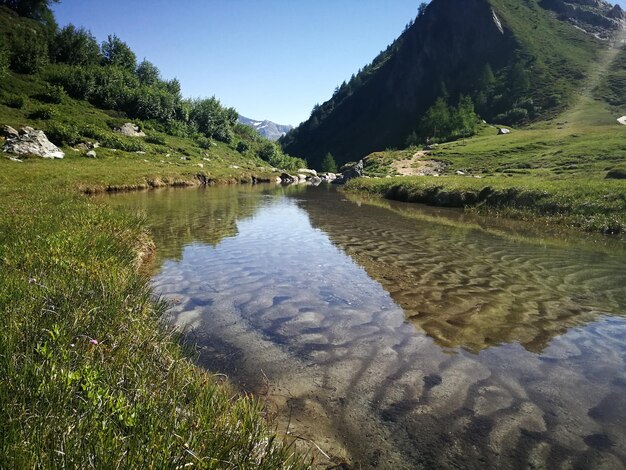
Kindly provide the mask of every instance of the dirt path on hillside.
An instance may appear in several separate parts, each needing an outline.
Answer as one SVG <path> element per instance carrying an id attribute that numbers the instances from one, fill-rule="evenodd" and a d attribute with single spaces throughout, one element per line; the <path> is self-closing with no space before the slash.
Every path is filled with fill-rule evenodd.
<path id="1" fill-rule="evenodd" d="M 429 151 L 418 151 L 410 159 L 398 160 L 394 161 L 391 165 L 392 169 L 398 174 L 402 176 L 416 176 L 439 175 L 444 169 L 443 163 L 432 160 L 424 159 L 429 155 Z"/>
<path id="2" fill-rule="evenodd" d="M 610 68 L 615 61 L 622 48 L 626 47 L 626 28 L 616 32 L 615 37 L 611 41 L 608 48 L 603 52 L 599 59 L 590 71 L 589 75 L 580 88 L 574 104 L 557 118 L 559 128 L 568 128 L 578 124 L 589 124 L 589 116 L 597 110 L 597 101 L 594 96 L 595 89 L 600 85 L 602 78 L 606 76 Z M 612 119 L 607 115 L 605 119 L 607 124 Z"/>

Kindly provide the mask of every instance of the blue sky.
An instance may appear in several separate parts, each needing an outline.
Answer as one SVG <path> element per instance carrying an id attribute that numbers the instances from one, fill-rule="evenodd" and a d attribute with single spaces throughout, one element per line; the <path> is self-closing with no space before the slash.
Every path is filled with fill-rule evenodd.
<path id="1" fill-rule="evenodd" d="M 140 60 L 145 57 L 159 67 L 165 78 L 179 78 L 185 97 L 215 96 L 228 106 L 233 106 L 242 114 L 255 119 L 269 119 L 282 124 L 297 124 L 307 118 L 313 106 L 328 99 L 336 86 L 371 60 L 401 33 L 406 23 L 416 16 L 419 0 L 318 0 L 314 1 L 264 0 L 182 0 L 177 2 L 165 0 L 64 0 L 53 8 L 60 26 L 70 23 L 89 29 L 100 42 L 113 32 L 129 44 Z"/>
<path id="2" fill-rule="evenodd" d="M 101 43 L 110 34 L 115 33 L 132 47 L 140 60 L 146 58 L 158 66 L 165 78 L 179 78 L 185 97 L 205 97 L 214 95 L 226 105 L 235 107 L 241 114 L 254 119 L 269 119 L 282 124 L 297 124 L 307 118 L 313 106 L 329 98 L 335 87 L 369 62 L 401 33 L 405 25 L 416 16 L 419 0 L 180 0 L 63 0 L 53 8 L 60 26 L 70 23 L 88 28 Z M 626 0 L 619 1 L 626 8 Z"/>

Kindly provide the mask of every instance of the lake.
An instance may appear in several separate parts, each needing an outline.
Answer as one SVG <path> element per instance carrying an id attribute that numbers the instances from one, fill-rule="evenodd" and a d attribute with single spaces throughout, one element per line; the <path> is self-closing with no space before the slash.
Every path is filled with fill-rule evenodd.
<path id="1" fill-rule="evenodd" d="M 198 352 L 198 363 L 214 373 L 225 374 L 238 388 L 264 398 L 280 435 L 287 433 L 310 448 L 316 463 L 345 460 L 358 468 L 626 468 L 626 243 L 608 238 L 546 233 L 545 227 L 477 217 L 459 211 L 360 198 L 327 186 L 257 186 L 148 191 L 110 196 L 110 202 L 147 214 L 157 247 L 153 281 L 155 293 L 172 303 L 166 321 L 185 331 Z"/>

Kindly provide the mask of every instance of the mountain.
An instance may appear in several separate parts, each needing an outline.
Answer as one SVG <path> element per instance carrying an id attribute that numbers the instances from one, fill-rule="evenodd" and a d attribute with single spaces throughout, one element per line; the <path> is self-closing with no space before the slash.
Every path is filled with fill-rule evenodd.
<path id="1" fill-rule="evenodd" d="M 290 125 L 281 125 L 267 120 L 259 121 L 247 118 L 239 114 L 238 122 L 253 128 L 258 131 L 260 135 L 272 141 L 276 141 L 282 137 L 291 130 L 294 128 Z"/>
<path id="2" fill-rule="evenodd" d="M 433 0 L 391 45 L 348 81 L 340 85 L 329 100 L 313 109 L 310 118 L 281 139 L 281 146 L 291 154 L 306 158 L 311 166 L 318 168 L 323 157 L 330 151 L 338 163 L 359 159 L 374 151 L 404 147 L 408 137 L 418 129 L 421 118 L 439 97 L 454 107 L 462 95 L 471 97 L 479 115 L 488 121 L 512 125 L 525 123 L 552 116 L 568 106 L 580 83 L 590 72 L 590 67 L 607 47 L 607 42 L 600 40 L 623 26 L 623 10 L 600 0 Z"/>

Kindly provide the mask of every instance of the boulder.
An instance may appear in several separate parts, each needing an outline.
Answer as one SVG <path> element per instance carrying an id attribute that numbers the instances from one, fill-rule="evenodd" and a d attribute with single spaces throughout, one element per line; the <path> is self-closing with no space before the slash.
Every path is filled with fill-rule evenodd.
<path id="1" fill-rule="evenodd" d="M 21 128 L 19 132 L 20 135 L 24 135 L 34 131 L 35 129 L 29 126 L 25 126 Z"/>
<path id="2" fill-rule="evenodd" d="M 623 116 L 619 118 L 618 117 L 617 121 L 619 124 L 624 125 L 626 126 L 626 116 Z"/>
<path id="3" fill-rule="evenodd" d="M 296 172 L 299 174 L 303 174 L 313 176 L 317 176 L 317 171 L 312 169 L 300 169 Z"/>
<path id="4" fill-rule="evenodd" d="M 363 171 L 364 167 L 363 160 L 360 160 L 357 164 L 348 164 L 343 166 L 341 176 L 337 177 L 333 182 L 335 184 L 344 184 L 351 179 L 357 178 L 363 176 Z"/>
<path id="5" fill-rule="evenodd" d="M 60 159 L 64 158 L 64 153 L 59 148 L 49 141 L 47 137 L 43 131 L 25 127 L 21 129 L 22 135 L 8 139 L 4 147 L 4 152 L 20 155 L 32 155 L 44 158 L 55 159 Z"/>
<path id="6" fill-rule="evenodd" d="M 147 135 L 140 130 L 139 126 L 132 123 L 126 123 L 116 130 L 123 135 L 130 137 L 144 137 Z"/>
<path id="7" fill-rule="evenodd" d="M 322 183 L 322 179 L 321 178 L 317 176 L 312 176 L 314 177 L 309 178 L 308 183 L 313 186 L 318 186 Z"/>
<path id="8" fill-rule="evenodd" d="M 293 184 L 299 182 L 299 178 L 296 176 L 289 175 L 288 173 L 281 173 L 280 178 L 281 184 Z"/>
<path id="9" fill-rule="evenodd" d="M 90 151 L 86 152 L 85 156 L 89 158 L 96 158 L 97 156 L 96 152 L 93 150 L 88 150 Z"/>
<path id="10" fill-rule="evenodd" d="M 10 138 L 15 138 L 19 137 L 19 132 L 15 129 L 10 126 L 6 125 L 5 125 L 1 127 L 0 128 L 0 135 L 1 137 Z"/>
<path id="11" fill-rule="evenodd" d="M 506 128 L 499 128 L 498 131 L 498 135 L 506 135 L 511 133 L 511 130 Z"/>

